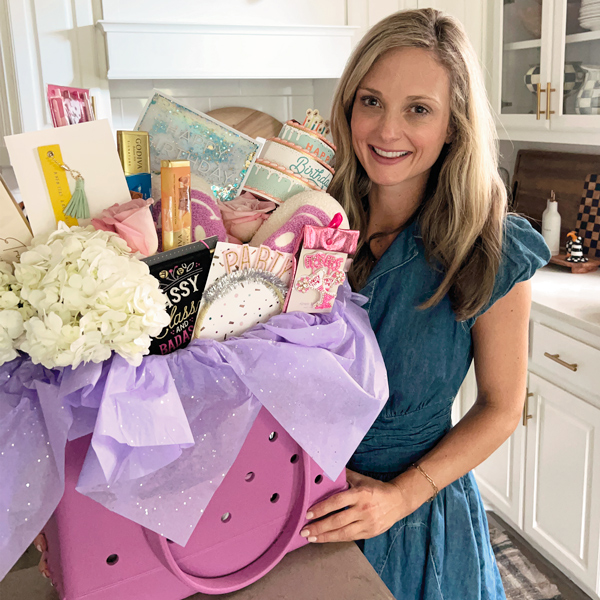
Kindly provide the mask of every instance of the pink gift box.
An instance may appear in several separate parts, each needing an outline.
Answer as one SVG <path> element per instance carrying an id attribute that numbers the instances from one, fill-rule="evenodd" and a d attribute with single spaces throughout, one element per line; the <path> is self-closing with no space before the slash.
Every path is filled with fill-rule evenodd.
<path id="1" fill-rule="evenodd" d="M 69 442 L 66 451 L 65 493 L 45 530 L 48 543 L 48 562 L 53 582 L 62 600 L 180 600 L 198 592 L 209 594 L 223 594 L 238 590 L 254 582 L 271 570 L 287 553 L 307 543 L 299 534 L 306 523 L 305 516 L 308 508 L 328 496 L 347 488 L 344 471 L 335 482 L 330 480 L 266 409 L 262 407 L 235 461 L 211 500 L 186 546 L 182 547 L 109 510 L 74 489 L 89 445 L 90 436 Z"/>

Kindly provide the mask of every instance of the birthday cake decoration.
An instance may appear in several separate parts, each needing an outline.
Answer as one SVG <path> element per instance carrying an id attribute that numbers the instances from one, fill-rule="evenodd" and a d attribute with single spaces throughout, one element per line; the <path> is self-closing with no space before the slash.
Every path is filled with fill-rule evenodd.
<path id="1" fill-rule="evenodd" d="M 297 193 L 311 189 L 326 191 L 335 172 L 331 165 L 335 156 L 335 146 L 324 137 L 329 131 L 329 123 L 320 115 L 318 110 L 309 109 L 302 124 L 293 120 L 284 124 L 278 136 L 270 138 L 266 141 L 261 151 L 260 156 L 251 169 L 245 184 L 245 189 L 264 199 L 273 201 L 279 204 L 284 202 Z M 302 184 L 298 185 L 291 177 L 300 178 Z"/>

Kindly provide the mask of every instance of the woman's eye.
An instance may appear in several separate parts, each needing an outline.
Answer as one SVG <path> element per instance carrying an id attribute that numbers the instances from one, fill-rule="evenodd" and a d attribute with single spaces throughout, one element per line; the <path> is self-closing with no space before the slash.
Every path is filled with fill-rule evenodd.
<path id="1" fill-rule="evenodd" d="M 428 108 L 424 106 L 420 105 L 416 105 L 411 108 L 411 109 L 414 113 L 423 115 L 428 114 L 430 112 Z"/>
<path id="2" fill-rule="evenodd" d="M 369 106 L 376 107 L 380 105 L 379 101 L 377 98 L 370 96 L 365 96 L 361 98 L 361 101 L 364 106 Z"/>

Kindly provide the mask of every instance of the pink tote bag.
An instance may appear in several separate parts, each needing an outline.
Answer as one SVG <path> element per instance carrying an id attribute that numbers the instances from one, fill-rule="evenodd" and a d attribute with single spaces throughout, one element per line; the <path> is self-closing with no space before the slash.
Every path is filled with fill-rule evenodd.
<path id="1" fill-rule="evenodd" d="M 109 510 L 74 489 L 90 442 L 90 436 L 68 442 L 66 454 L 66 483 L 64 496 L 45 529 L 48 542 L 48 562 L 52 580 L 62 600 L 181 600 L 197 592 L 215 595 L 236 591 L 254 582 L 271 570 L 285 554 L 307 543 L 298 533 L 306 523 L 305 514 L 310 506 L 330 495 L 347 488 L 344 471 L 335 482 L 330 480 L 266 409 L 262 407 L 234 463 L 211 500 L 186 546 L 182 547 Z"/>

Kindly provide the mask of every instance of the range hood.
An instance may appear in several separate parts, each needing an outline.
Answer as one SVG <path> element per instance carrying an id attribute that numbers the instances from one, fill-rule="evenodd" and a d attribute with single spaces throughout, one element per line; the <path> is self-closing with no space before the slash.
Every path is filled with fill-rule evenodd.
<path id="1" fill-rule="evenodd" d="M 352 50 L 354 34 L 358 28 L 349 26 L 296 26 L 218 25 L 175 23 L 134 23 L 101 20 L 96 25 L 105 33 L 108 64 L 108 79 L 330 79 L 339 77 Z"/>

